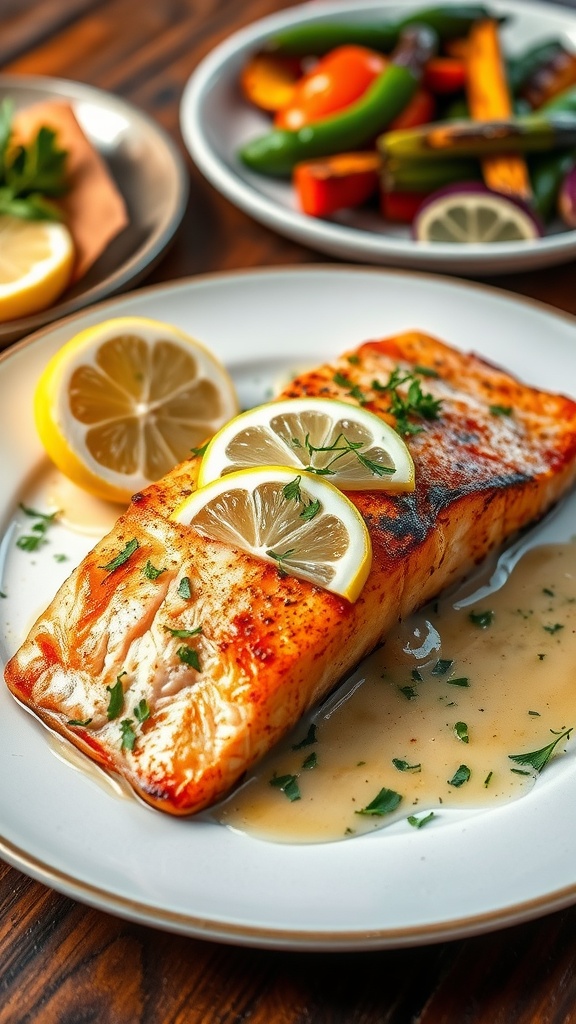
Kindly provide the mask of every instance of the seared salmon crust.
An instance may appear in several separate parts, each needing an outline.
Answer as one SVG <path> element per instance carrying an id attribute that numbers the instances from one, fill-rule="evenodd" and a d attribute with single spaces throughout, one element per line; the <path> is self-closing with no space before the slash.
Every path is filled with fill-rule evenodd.
<path id="1" fill-rule="evenodd" d="M 422 430 L 407 439 L 416 467 L 416 491 L 402 494 L 371 491 L 349 494 L 368 524 L 373 546 L 373 563 L 367 583 L 355 604 L 169 520 L 170 514 L 194 486 L 198 460 L 193 458 L 135 497 L 125 514 L 71 575 L 6 668 L 6 681 L 13 694 L 47 724 L 108 770 L 122 776 L 143 800 L 171 814 L 188 815 L 216 802 L 313 705 L 381 641 L 393 624 L 463 577 L 491 551 L 525 525 L 539 519 L 571 485 L 576 473 L 576 404 L 570 399 L 529 388 L 474 355 L 464 354 L 424 334 L 413 331 L 381 341 L 371 341 L 293 382 L 281 396 L 330 396 L 365 407 L 391 422 L 390 392 L 382 389 L 396 367 L 409 372 L 423 366 L 434 373 L 421 378 L 423 389 L 442 401 L 438 418 L 419 421 Z M 196 653 L 182 659 L 183 644 Z M 162 573 L 145 572 L 148 562 Z"/>

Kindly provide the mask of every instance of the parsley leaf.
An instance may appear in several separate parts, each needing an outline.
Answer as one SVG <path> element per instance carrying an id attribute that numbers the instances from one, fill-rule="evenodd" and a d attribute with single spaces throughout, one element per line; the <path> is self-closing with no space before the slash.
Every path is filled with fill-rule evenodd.
<path id="1" fill-rule="evenodd" d="M 532 767 L 539 774 L 549 761 L 557 746 L 565 739 L 569 739 L 573 726 L 557 735 L 559 736 L 549 744 L 537 750 L 525 753 L 513 755 L 509 755 L 509 759 L 520 765 Z"/>
<path id="2" fill-rule="evenodd" d="M 383 816 L 393 812 L 398 806 L 402 800 L 402 796 L 396 792 L 387 788 L 382 788 L 375 798 L 365 807 L 355 813 L 363 815 Z"/>
<path id="3" fill-rule="evenodd" d="M 125 719 L 120 722 L 121 738 L 121 749 L 133 750 L 137 738 L 133 726 L 133 721 L 130 719 Z"/>
<path id="4" fill-rule="evenodd" d="M 410 764 L 406 761 L 398 758 L 392 758 L 392 763 L 397 770 L 403 772 L 408 771 L 412 771 L 415 773 L 419 773 L 421 770 L 421 764 Z"/>
<path id="5" fill-rule="evenodd" d="M 418 829 L 423 827 L 431 821 L 435 816 L 434 812 L 432 811 L 426 815 L 420 818 L 410 814 L 407 818 L 408 823 L 413 827 L 418 828 Z"/>
<path id="6" fill-rule="evenodd" d="M 127 542 L 123 550 L 109 562 L 104 565 L 97 567 L 103 569 L 106 573 L 111 573 L 115 571 L 124 564 L 125 564 L 132 555 L 139 547 L 138 539 L 134 538 Z"/>
<path id="7" fill-rule="evenodd" d="M 466 723 L 460 721 L 455 723 L 454 728 L 454 732 L 457 738 L 462 742 L 469 744 L 469 738 L 468 727 Z"/>
<path id="8" fill-rule="evenodd" d="M 123 709 L 124 701 L 124 694 L 121 679 L 127 673 L 124 671 L 117 676 L 115 684 L 106 688 L 110 695 L 107 711 L 107 716 L 108 720 L 112 720 L 118 717 Z"/>
<path id="9" fill-rule="evenodd" d="M 194 629 L 182 629 L 172 628 L 165 625 L 164 624 L 163 629 L 168 632 L 174 637 L 182 639 L 190 638 L 201 634 L 203 630 L 202 626 L 195 627 Z"/>
<path id="10" fill-rule="evenodd" d="M 150 560 L 147 560 L 146 564 L 143 570 L 145 577 L 150 580 L 155 580 L 161 575 L 167 571 L 167 568 L 158 569 L 152 564 Z"/>
<path id="11" fill-rule="evenodd" d="M 280 789 L 289 800 L 293 802 L 301 799 L 301 795 L 296 775 L 290 774 L 279 776 L 274 775 L 269 781 L 269 784 L 273 787 Z"/>
<path id="12" fill-rule="evenodd" d="M 147 700 L 143 697 L 138 704 L 138 705 L 134 707 L 133 711 L 136 718 L 139 723 L 143 723 L 145 721 L 149 718 L 151 713 Z"/>
<path id="13" fill-rule="evenodd" d="M 297 743 L 292 745 L 292 750 L 298 750 L 302 748 L 316 743 L 317 742 L 316 727 L 315 723 L 312 723 L 310 726 L 306 735 L 301 741 Z"/>
<path id="14" fill-rule="evenodd" d="M 189 577 L 185 576 L 179 582 L 177 590 L 178 596 L 186 600 L 191 599 L 192 595 L 191 581 Z"/>
<path id="15" fill-rule="evenodd" d="M 482 629 L 488 628 L 493 622 L 495 614 L 491 609 L 479 612 L 469 612 L 469 618 L 470 622 Z"/>
<path id="16" fill-rule="evenodd" d="M 454 786 L 456 789 L 460 787 L 470 779 L 471 775 L 470 769 L 467 765 L 461 764 L 453 776 L 451 780 L 448 780 L 448 785 Z"/>
<path id="17" fill-rule="evenodd" d="M 187 645 L 183 645 L 177 650 L 176 654 L 183 663 L 197 671 L 201 671 L 199 657 L 197 651 Z"/>

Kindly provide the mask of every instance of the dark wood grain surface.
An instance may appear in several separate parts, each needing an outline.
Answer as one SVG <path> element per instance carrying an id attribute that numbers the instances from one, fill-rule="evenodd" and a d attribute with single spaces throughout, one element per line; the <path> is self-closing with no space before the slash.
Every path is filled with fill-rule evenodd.
<path id="1" fill-rule="evenodd" d="M 0 1024 L 290 1024 L 569 1024 L 576 1021 L 576 908 L 531 923 L 467 940 L 397 951 L 345 954 L 307 954 L 256 950 L 196 941 L 131 924 L 71 901 L 0 862 Z M 115 92 L 146 111 L 167 129 L 184 151 L 178 127 L 178 105 L 183 85 L 201 58 L 231 31 L 288 4 L 277 0 L 0 0 L 0 69 L 4 72 L 51 75 L 81 81 Z M 240 213 L 210 187 L 187 159 L 191 180 L 191 194 L 185 221 L 171 249 L 145 283 L 172 280 L 199 273 L 254 266 L 330 262 L 326 257 L 280 238 Z M 488 282 L 576 314 L 576 263 L 554 269 L 492 279 Z"/>

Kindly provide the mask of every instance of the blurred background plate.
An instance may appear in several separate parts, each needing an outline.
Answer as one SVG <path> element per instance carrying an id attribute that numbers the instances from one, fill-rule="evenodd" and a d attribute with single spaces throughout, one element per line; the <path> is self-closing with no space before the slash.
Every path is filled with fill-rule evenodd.
<path id="1" fill-rule="evenodd" d="M 126 288 L 149 272 L 167 247 L 182 219 L 188 194 L 188 178 L 184 163 L 176 146 L 160 126 L 138 109 L 116 96 L 80 83 L 55 78 L 12 75 L 0 75 L 0 101 L 10 97 L 16 111 L 45 100 L 61 99 L 70 103 L 86 137 L 105 161 L 128 209 L 129 224 L 110 244 L 85 276 L 65 292 L 53 306 L 34 315 L 0 324 L 0 348 L 42 326 Z"/>
<path id="2" fill-rule="evenodd" d="M 516 272 L 567 262 L 576 258 L 576 230 L 563 230 L 560 224 L 552 225 L 548 236 L 531 241 L 485 244 L 416 243 L 410 236 L 409 227 L 390 224 L 369 208 L 346 211 L 330 220 L 321 220 L 299 213 L 290 183 L 253 173 L 240 162 L 236 154 L 242 144 L 270 129 L 270 121 L 263 113 L 249 106 L 240 93 L 239 74 L 250 55 L 258 51 L 269 36 L 287 27 L 310 22 L 373 20 L 392 20 L 428 6 L 427 0 L 331 0 L 304 4 L 260 20 L 229 37 L 202 61 L 187 83 L 181 103 L 181 131 L 197 167 L 214 186 L 234 204 L 271 229 L 291 239 L 339 259 L 469 275 L 486 275 Z M 558 37 L 571 49 L 576 49 L 576 11 L 555 4 L 514 0 L 487 0 L 486 7 L 495 14 L 509 16 L 502 30 L 502 49 L 511 55 L 545 39 Z"/>

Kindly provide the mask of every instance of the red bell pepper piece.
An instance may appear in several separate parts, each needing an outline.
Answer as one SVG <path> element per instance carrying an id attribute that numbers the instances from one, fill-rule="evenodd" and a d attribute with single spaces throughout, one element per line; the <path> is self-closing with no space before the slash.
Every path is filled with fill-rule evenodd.
<path id="1" fill-rule="evenodd" d="M 426 195 L 418 192 L 398 191 L 387 191 L 383 189 L 380 195 L 380 210 L 384 218 L 389 221 L 404 223 L 411 223 Z"/>
<path id="2" fill-rule="evenodd" d="M 424 72 L 423 85 L 434 94 L 441 95 L 447 95 L 464 89 L 467 81 L 467 67 L 465 59 L 458 57 L 433 57 L 427 64 Z"/>
<path id="3" fill-rule="evenodd" d="M 433 95 L 428 91 L 420 87 L 405 108 L 390 124 L 388 130 L 414 128 L 430 122 L 434 120 L 436 105 Z"/>
<path id="4" fill-rule="evenodd" d="M 317 63 L 312 70 L 296 83 L 293 95 L 287 106 L 277 112 L 274 122 L 276 128 L 295 130 L 319 120 L 348 106 L 358 100 L 387 66 L 388 60 L 381 54 L 359 45 L 346 45 L 334 49 Z"/>
<path id="5" fill-rule="evenodd" d="M 359 206 L 377 192 L 379 184 L 380 162 L 379 155 L 373 151 L 344 153 L 308 161 L 297 164 L 293 173 L 293 182 L 300 207 L 304 213 L 317 217 L 326 217 L 340 209 Z"/>

